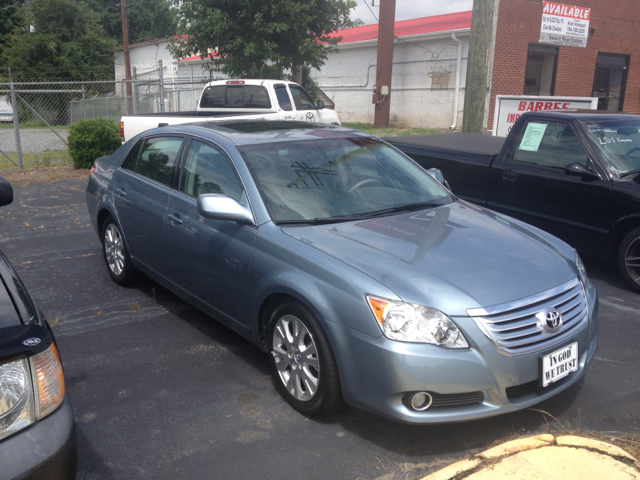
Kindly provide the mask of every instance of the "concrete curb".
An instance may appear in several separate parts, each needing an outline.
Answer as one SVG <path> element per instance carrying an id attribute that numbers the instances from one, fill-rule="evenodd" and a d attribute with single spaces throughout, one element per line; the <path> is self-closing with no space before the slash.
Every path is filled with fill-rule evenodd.
<path id="1" fill-rule="evenodd" d="M 425 477 L 421 480 L 449 480 L 501 478 L 544 478 L 555 469 L 560 473 L 573 472 L 569 477 L 563 475 L 564 479 L 580 478 L 580 470 L 587 470 L 595 474 L 598 469 L 607 471 L 606 477 L 596 475 L 590 478 L 627 479 L 640 479 L 640 462 L 622 448 L 597 440 L 569 435 L 556 436 L 549 434 L 544 434 L 510 441 L 487 450 L 470 458 L 455 463 Z M 524 453 L 533 450 L 542 450 L 534 455 L 524 455 Z"/>

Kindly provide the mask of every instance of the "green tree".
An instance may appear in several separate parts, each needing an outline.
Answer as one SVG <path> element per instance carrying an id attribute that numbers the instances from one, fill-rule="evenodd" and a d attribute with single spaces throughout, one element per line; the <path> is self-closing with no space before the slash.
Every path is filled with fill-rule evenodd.
<path id="1" fill-rule="evenodd" d="M 0 51 L 2 50 L 10 34 L 14 32 L 14 30 L 19 29 L 25 25 L 25 19 L 21 8 L 11 7 L 13 8 L 3 8 L 0 12 Z M 0 0 L 0 8 L 16 4 L 15 0 Z"/>
<path id="2" fill-rule="evenodd" d="M 328 52 L 335 48 L 341 37 L 329 37 L 330 33 L 360 24 L 349 19 L 349 13 L 356 5 L 355 0 L 182 0 L 179 10 L 178 36 L 170 42 L 170 50 L 174 56 L 181 58 L 199 54 L 203 58 L 209 58 L 209 66 L 235 77 L 246 78 L 258 78 L 268 72 L 289 70 L 298 65 L 308 65 L 318 69 L 324 64 Z"/>
<path id="3" fill-rule="evenodd" d="M 127 11 L 129 43 L 131 44 L 175 35 L 177 26 L 177 10 L 173 8 L 171 0 L 127 0 Z M 118 0 L 87 0 L 89 6 L 100 14 L 102 24 L 107 35 L 116 41 L 118 45 L 122 45 L 122 33 L 121 10 Z"/>
<path id="4" fill-rule="evenodd" d="M 86 3 L 78 0 L 48 0 L 28 7 L 22 7 L 32 29 L 26 28 L 13 31 L 8 37 L 0 58 L 4 67 L 10 66 L 15 80 L 65 80 L 78 79 L 89 80 L 112 79 L 114 74 L 113 57 L 114 41 L 108 38 L 99 22 L 101 16 L 88 7 Z"/>

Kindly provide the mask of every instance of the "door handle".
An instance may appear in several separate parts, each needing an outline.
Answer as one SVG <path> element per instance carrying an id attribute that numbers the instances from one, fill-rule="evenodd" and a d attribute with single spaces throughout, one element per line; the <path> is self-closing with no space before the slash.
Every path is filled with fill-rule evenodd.
<path id="1" fill-rule="evenodd" d="M 167 216 L 171 222 L 173 224 L 177 226 L 177 225 L 181 225 L 183 222 L 180 218 L 179 214 L 176 213 L 175 215 L 173 214 L 168 214 Z"/>
<path id="2" fill-rule="evenodd" d="M 512 182 L 516 180 L 517 175 L 516 172 L 510 171 L 503 171 L 502 178 L 503 180 Z"/>
<path id="3" fill-rule="evenodd" d="M 115 192 L 118 196 L 122 197 L 126 196 L 126 192 L 123 189 L 117 188 L 116 187 Z"/>

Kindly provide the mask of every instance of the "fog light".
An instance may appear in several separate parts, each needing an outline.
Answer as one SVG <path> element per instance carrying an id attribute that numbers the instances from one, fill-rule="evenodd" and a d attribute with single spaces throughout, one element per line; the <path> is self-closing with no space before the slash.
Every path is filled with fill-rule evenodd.
<path id="1" fill-rule="evenodd" d="M 426 392 L 420 392 L 413 395 L 411 399 L 411 406 L 414 410 L 419 411 L 424 411 L 428 409 L 431 405 L 433 400 L 430 394 Z"/>

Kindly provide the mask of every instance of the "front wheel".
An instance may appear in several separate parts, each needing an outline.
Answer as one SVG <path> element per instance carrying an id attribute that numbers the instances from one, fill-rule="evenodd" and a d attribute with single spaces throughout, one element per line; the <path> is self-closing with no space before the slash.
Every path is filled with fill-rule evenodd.
<path id="1" fill-rule="evenodd" d="M 618 252 L 618 266 L 622 275 L 631 287 L 638 292 L 640 292 L 640 226 L 626 234 L 620 245 Z"/>
<path id="2" fill-rule="evenodd" d="M 135 278 L 136 273 L 132 265 L 119 228 L 112 217 L 108 217 L 104 223 L 102 233 L 102 240 L 104 257 L 108 270 L 113 281 L 120 285 L 127 285 L 132 283 Z"/>
<path id="3" fill-rule="evenodd" d="M 335 412 L 342 404 L 342 396 L 336 363 L 329 343 L 321 327 L 313 314 L 300 303 L 291 301 L 278 306 L 271 316 L 269 342 L 271 350 L 271 364 L 277 388 L 290 405 L 302 413 L 311 416 L 320 416 Z"/>

